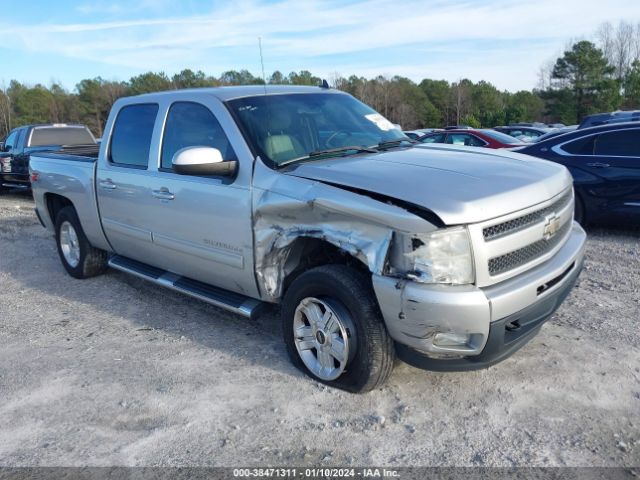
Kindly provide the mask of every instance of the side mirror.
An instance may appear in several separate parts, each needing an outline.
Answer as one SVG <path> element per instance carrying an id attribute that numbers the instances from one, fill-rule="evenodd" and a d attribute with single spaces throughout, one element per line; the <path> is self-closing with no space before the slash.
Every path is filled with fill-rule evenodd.
<path id="1" fill-rule="evenodd" d="M 221 153 L 218 149 L 210 147 L 187 147 L 177 151 L 172 160 L 172 166 L 174 171 L 179 174 L 190 175 L 205 175 L 234 176 L 237 170 L 237 161 L 224 161 Z"/>

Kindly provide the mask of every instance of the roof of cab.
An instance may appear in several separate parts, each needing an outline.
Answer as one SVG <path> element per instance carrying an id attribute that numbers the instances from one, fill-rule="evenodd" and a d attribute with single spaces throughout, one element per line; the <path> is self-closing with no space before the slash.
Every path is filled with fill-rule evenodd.
<path id="1" fill-rule="evenodd" d="M 278 85 L 249 85 L 247 86 L 233 86 L 201 88 L 173 90 L 143 94 L 125 98 L 150 99 L 160 96 L 176 96 L 174 97 L 186 96 L 196 93 L 208 93 L 215 96 L 222 101 L 225 101 L 237 98 L 269 95 L 311 93 L 339 93 L 344 94 L 344 92 L 337 90 L 324 88 L 317 86 L 300 86 Z"/>

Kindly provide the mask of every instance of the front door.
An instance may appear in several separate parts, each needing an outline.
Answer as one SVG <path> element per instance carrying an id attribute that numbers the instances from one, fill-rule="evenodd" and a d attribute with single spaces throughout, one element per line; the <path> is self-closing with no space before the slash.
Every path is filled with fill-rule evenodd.
<path id="1" fill-rule="evenodd" d="M 172 158 L 181 149 L 194 146 L 208 146 L 220 150 L 224 160 L 237 160 L 236 154 L 218 119 L 222 115 L 228 115 L 219 102 L 202 100 L 204 103 L 177 101 L 168 106 L 163 134 L 158 169 L 150 179 L 149 183 L 154 201 L 148 212 L 149 227 L 152 232 L 154 251 L 154 265 L 186 277 L 248 295 L 257 295 L 257 289 L 253 273 L 253 244 L 251 206 L 251 193 L 248 183 L 249 176 L 243 175 L 241 179 L 222 176 L 197 176 L 176 174 L 172 168 Z"/>

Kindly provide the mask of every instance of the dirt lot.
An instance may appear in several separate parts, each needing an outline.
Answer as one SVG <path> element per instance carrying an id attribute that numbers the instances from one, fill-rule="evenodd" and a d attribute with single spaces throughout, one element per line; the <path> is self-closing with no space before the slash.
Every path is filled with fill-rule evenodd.
<path id="1" fill-rule="evenodd" d="M 489 370 L 469 373 L 432 373 L 399 364 L 386 387 L 360 397 L 325 388 L 302 375 L 289 364 L 273 313 L 252 322 L 113 271 L 95 279 L 80 281 L 67 276 L 58 259 L 53 239 L 37 222 L 29 196 L 4 195 L 0 202 L 0 465 L 204 465 L 215 466 L 260 465 L 361 465 L 640 466 L 640 233 L 621 230 L 590 230 L 587 264 L 578 287 L 539 335 L 515 356 Z"/>

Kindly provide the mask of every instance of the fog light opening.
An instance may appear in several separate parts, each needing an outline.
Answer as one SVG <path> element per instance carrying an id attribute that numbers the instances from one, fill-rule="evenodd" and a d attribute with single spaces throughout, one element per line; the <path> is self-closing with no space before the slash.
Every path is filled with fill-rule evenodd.
<path id="1" fill-rule="evenodd" d="M 472 338 L 472 334 L 457 333 L 451 332 L 444 333 L 437 333 L 433 338 L 433 345 L 440 347 L 470 347 Z"/>

